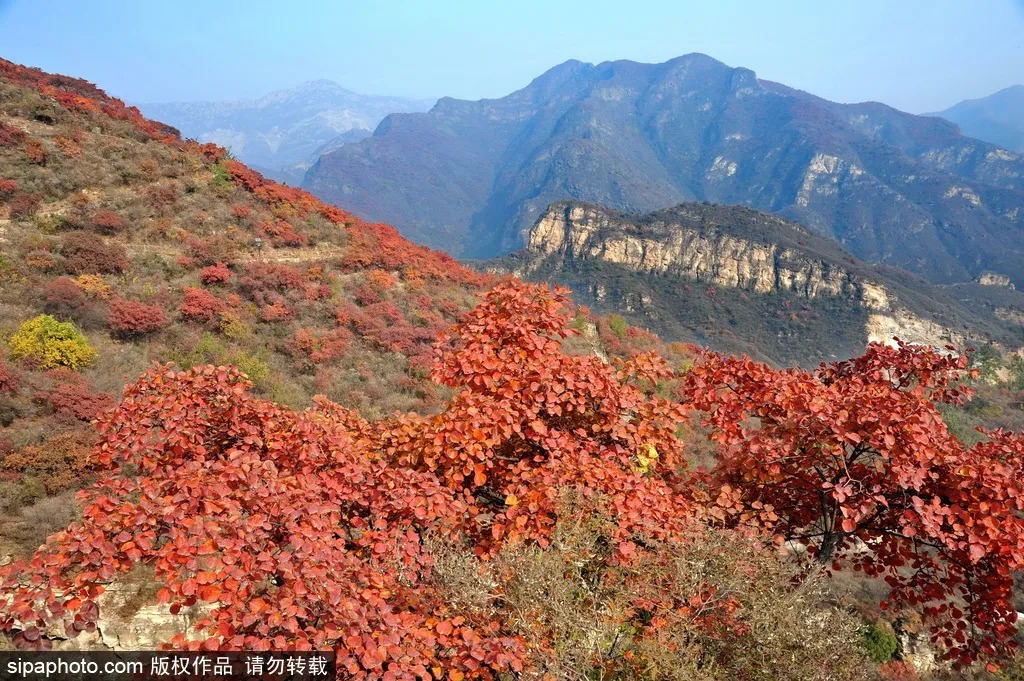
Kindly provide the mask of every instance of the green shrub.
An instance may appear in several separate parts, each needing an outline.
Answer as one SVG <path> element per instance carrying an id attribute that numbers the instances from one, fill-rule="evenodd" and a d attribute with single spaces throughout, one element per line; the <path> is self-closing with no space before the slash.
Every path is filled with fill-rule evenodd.
<path id="1" fill-rule="evenodd" d="M 872 623 L 861 629 L 861 642 L 869 658 L 874 662 L 881 664 L 892 660 L 898 647 L 898 640 L 895 635 L 877 623 Z"/>
<path id="2" fill-rule="evenodd" d="M 1010 372 L 1009 387 L 1014 390 L 1024 390 L 1024 357 L 1019 356 L 1015 356 L 1008 366 Z"/>
<path id="3" fill-rule="evenodd" d="M 269 366 L 265 359 L 256 355 L 243 352 L 238 352 L 229 355 L 224 359 L 227 363 L 235 365 L 252 381 L 256 388 L 262 390 L 266 388 L 271 371 Z"/>
<path id="4" fill-rule="evenodd" d="M 40 368 L 66 367 L 74 369 L 91 364 L 97 356 L 97 352 L 89 345 L 84 335 L 71 322 L 61 322 L 49 315 L 41 315 L 23 323 L 10 339 L 9 344 L 12 357 Z"/>
<path id="5" fill-rule="evenodd" d="M 611 314 L 608 317 L 608 323 L 611 330 L 617 337 L 622 338 L 624 335 L 628 327 L 628 323 L 621 315 Z"/>
<path id="6" fill-rule="evenodd" d="M 230 175 L 226 167 L 222 163 L 218 163 L 212 167 L 213 177 L 212 183 L 214 187 L 224 187 L 229 185 L 231 181 Z"/>

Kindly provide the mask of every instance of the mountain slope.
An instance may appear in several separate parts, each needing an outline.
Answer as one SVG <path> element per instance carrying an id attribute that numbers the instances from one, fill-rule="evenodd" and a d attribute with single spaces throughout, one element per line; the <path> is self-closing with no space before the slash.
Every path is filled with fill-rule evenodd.
<path id="1" fill-rule="evenodd" d="M 304 186 L 325 200 L 343 204 L 361 215 L 387 220 L 412 239 L 467 257 L 490 257 L 522 247 L 527 230 L 550 202 L 574 198 L 629 211 L 645 212 L 692 199 L 746 205 L 794 219 L 839 242 L 860 258 L 901 266 L 940 282 L 969 281 L 988 268 L 1024 283 L 1024 210 L 1024 162 L 1020 157 L 959 134 L 954 125 L 938 119 L 908 115 L 879 104 L 840 105 L 757 78 L 749 69 L 734 69 L 703 55 L 687 55 L 662 64 L 568 62 L 549 71 L 521 90 L 501 99 L 470 102 L 444 98 L 428 113 L 390 115 L 370 138 L 323 155 L 306 176 Z"/>
<path id="2" fill-rule="evenodd" d="M 957 124 L 965 134 L 978 138 L 1012 151 L 1024 153 L 1024 85 L 1014 85 L 982 98 L 963 101 L 946 110 L 929 115 L 938 116 Z"/>
<path id="3" fill-rule="evenodd" d="M 435 252 L 403 240 L 391 227 L 362 221 L 303 192 L 266 180 L 213 145 L 182 141 L 175 130 L 151 121 L 84 81 L 44 73 L 0 60 L 0 510 L 0 558 L 12 551 L 7 539 L 33 548 L 47 532 L 61 528 L 74 504 L 71 490 L 89 480 L 84 454 L 94 434 L 88 422 L 153 362 L 174 362 L 182 369 L 209 363 L 238 365 L 252 378 L 257 393 L 294 407 L 305 407 L 318 392 L 369 415 L 437 408 L 443 391 L 425 378 L 433 340 L 470 306 L 488 279 Z M 13 340 L 17 332 L 38 327 L 42 315 L 76 326 L 85 344 L 74 356 L 37 353 L 39 346 Z"/>
<path id="4" fill-rule="evenodd" d="M 322 149 L 338 140 L 351 141 L 368 135 L 386 115 L 396 112 L 426 111 L 434 101 L 392 97 L 364 95 L 352 92 L 331 81 L 320 80 L 303 83 L 295 88 L 273 92 L 256 100 L 225 102 L 153 103 L 139 105 L 146 115 L 177 127 L 186 136 L 205 142 L 212 142 L 230 149 L 237 158 L 276 179 L 298 185 L 310 164 L 315 161 Z"/>
<path id="5" fill-rule="evenodd" d="M 782 365 L 797 363 L 808 365 L 858 353 L 870 341 L 890 342 L 893 336 L 935 346 L 993 340 L 1012 347 L 1020 346 L 1024 333 L 1024 294 L 1005 286 L 969 285 L 948 291 L 899 270 L 860 263 L 830 240 L 786 219 L 740 207 L 689 203 L 644 215 L 633 215 L 580 202 L 562 202 L 551 205 L 530 230 L 526 249 L 496 262 L 497 266 L 533 280 L 551 281 L 572 287 L 576 299 L 601 311 L 621 311 L 632 323 L 652 329 L 667 338 L 706 345 L 727 352 L 741 352 Z"/>

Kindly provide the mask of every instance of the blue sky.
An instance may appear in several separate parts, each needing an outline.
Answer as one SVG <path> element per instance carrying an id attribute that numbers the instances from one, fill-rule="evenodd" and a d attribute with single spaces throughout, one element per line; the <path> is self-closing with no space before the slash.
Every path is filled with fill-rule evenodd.
<path id="1" fill-rule="evenodd" d="M 1024 81 L 1024 0 L 862 0 L 686 1 L 516 0 L 507 2 L 434 0 L 404 1 L 247 0 L 0 0 L 0 56 L 17 62 L 82 77 L 131 102 L 249 98 L 312 79 L 328 78 L 361 93 L 415 96 L 496 97 L 517 89 L 550 67 L 571 58 L 592 62 L 620 59 L 657 63 L 688 52 L 704 52 L 731 65 L 749 67 L 762 76 L 838 101 L 878 100 L 915 113 L 935 110 Z"/>

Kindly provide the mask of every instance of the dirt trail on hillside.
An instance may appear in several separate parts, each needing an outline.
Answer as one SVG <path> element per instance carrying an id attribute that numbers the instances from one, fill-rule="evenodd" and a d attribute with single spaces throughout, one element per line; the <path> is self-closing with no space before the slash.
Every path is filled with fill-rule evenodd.
<path id="1" fill-rule="evenodd" d="M 339 257 L 349 250 L 345 247 L 330 247 L 328 248 L 294 249 L 266 249 L 261 252 L 247 252 L 238 255 L 234 260 L 238 262 L 294 262 L 321 261 Z M 143 244 L 125 244 L 129 255 L 137 255 L 156 254 L 169 257 L 176 257 L 184 255 L 182 250 L 159 245 Z"/>

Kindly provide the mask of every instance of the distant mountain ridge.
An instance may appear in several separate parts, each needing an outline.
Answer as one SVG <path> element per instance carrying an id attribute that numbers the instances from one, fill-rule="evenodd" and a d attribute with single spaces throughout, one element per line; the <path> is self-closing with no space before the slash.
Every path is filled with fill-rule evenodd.
<path id="1" fill-rule="evenodd" d="M 653 330 L 667 338 L 706 345 L 726 352 L 741 352 L 781 365 L 796 363 L 810 365 L 859 352 L 869 341 L 888 342 L 894 337 L 938 347 L 993 341 L 1015 349 L 1024 335 L 1024 295 L 1001 281 L 984 279 L 995 285 L 967 284 L 942 288 L 898 269 L 861 263 L 831 240 L 786 219 L 742 207 L 687 203 L 639 216 L 577 201 L 551 204 L 529 231 L 526 248 L 488 265 L 527 278 L 571 286 L 576 299 L 603 312 L 621 312 L 633 323 Z"/>
<path id="2" fill-rule="evenodd" d="M 983 270 L 997 271 L 1024 285 L 1024 158 L 962 134 L 948 121 L 903 113 L 878 103 L 841 105 L 757 77 L 750 69 L 732 68 L 705 55 L 691 54 L 658 65 L 619 61 L 593 65 L 571 60 L 550 70 L 524 88 L 501 99 L 470 101 L 442 98 L 429 113 L 395 114 L 385 118 L 372 137 L 325 154 L 309 171 L 303 186 L 327 201 L 343 205 L 363 216 L 395 224 L 409 238 L 469 258 L 488 258 L 523 247 L 528 230 L 550 202 L 577 199 L 632 212 L 645 212 L 691 200 L 744 205 L 799 221 L 820 234 L 835 238 L 858 257 L 910 269 L 938 282 L 972 281 Z"/>
<path id="3" fill-rule="evenodd" d="M 946 110 L 928 115 L 941 117 L 957 124 L 964 133 L 1016 152 L 1024 153 L 1024 85 L 1017 84 L 1006 88 L 986 97 L 963 101 Z"/>
<path id="4" fill-rule="evenodd" d="M 330 80 L 312 80 L 290 89 L 274 91 L 258 99 L 215 102 L 152 103 L 138 105 L 146 115 L 170 124 L 181 130 L 183 135 L 204 142 L 213 142 L 230 149 L 240 159 L 276 179 L 298 185 L 308 167 L 324 149 L 331 149 L 342 143 L 367 137 L 386 115 L 396 112 L 427 111 L 434 101 L 398 97 L 363 95 L 353 92 Z"/>

